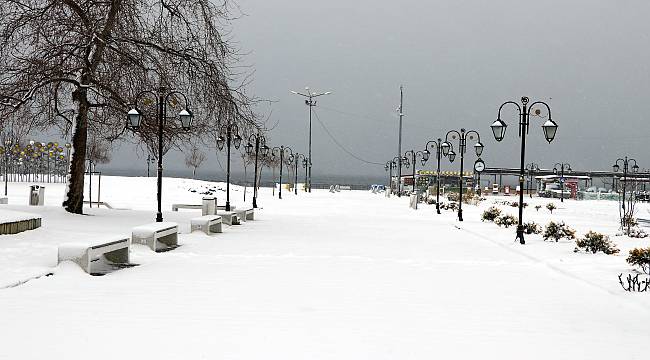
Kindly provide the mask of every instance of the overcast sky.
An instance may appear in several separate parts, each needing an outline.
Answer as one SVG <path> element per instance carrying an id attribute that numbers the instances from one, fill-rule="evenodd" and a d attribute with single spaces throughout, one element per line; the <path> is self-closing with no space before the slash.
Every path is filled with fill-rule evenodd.
<path id="1" fill-rule="evenodd" d="M 272 114 L 268 124 L 277 124 L 270 136 L 274 145 L 285 144 L 302 153 L 307 153 L 308 108 L 301 99 L 288 91 L 309 87 L 315 91 L 333 91 L 332 95 L 320 98 L 316 113 L 335 138 L 358 157 L 383 164 L 396 155 L 398 118 L 399 86 L 404 85 L 404 124 L 403 149 L 422 149 L 426 140 L 443 137 L 448 130 L 463 128 L 479 130 L 485 147 L 483 158 L 489 166 L 518 167 L 520 140 L 517 136 L 517 116 L 511 108 L 502 118 L 509 126 L 504 142 L 496 143 L 489 128 L 502 102 L 527 97 L 548 102 L 559 127 L 556 140 L 550 146 L 543 138 L 540 119 L 532 119 L 527 159 L 547 168 L 559 161 L 569 162 L 576 169 L 610 169 L 615 158 L 626 155 L 636 157 L 641 167 L 650 168 L 650 159 L 646 159 L 650 112 L 650 26 L 647 19 L 650 3 L 646 0 L 525 1 L 519 0 L 457 0 L 437 1 L 331 0 L 325 1 L 269 0 L 237 0 L 246 16 L 235 22 L 233 35 L 247 54 L 245 61 L 256 69 L 251 93 L 276 102 L 259 110 Z M 348 155 L 333 142 L 314 117 L 313 128 L 313 153 L 314 173 L 384 175 L 383 166 L 366 164 Z M 183 168 L 182 161 L 168 161 L 166 168 Z M 472 154 L 466 162 L 468 170 L 475 158 Z M 112 167 L 122 163 L 117 158 Z"/>

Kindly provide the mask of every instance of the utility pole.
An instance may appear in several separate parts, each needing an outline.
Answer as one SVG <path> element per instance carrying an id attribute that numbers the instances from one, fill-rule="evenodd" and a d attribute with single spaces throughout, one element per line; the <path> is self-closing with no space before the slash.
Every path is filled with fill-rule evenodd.
<path id="1" fill-rule="evenodd" d="M 402 143 L 402 133 L 403 109 L 403 87 L 404 86 L 400 85 L 400 104 L 398 109 L 399 115 L 399 128 L 398 147 L 398 151 L 397 155 L 398 159 L 398 168 L 397 185 L 398 197 L 401 197 L 401 179 L 402 159 L 401 155 Z"/>
<path id="2" fill-rule="evenodd" d="M 312 149 L 312 107 L 316 106 L 316 102 L 314 98 L 325 95 L 332 94 L 329 91 L 321 93 L 312 93 L 308 87 L 304 88 L 306 93 L 300 93 L 295 91 L 291 91 L 291 93 L 305 97 L 305 103 L 309 108 L 309 128 L 308 151 L 307 167 L 308 175 L 308 184 L 306 184 L 309 192 L 311 193 L 312 183 Z"/>

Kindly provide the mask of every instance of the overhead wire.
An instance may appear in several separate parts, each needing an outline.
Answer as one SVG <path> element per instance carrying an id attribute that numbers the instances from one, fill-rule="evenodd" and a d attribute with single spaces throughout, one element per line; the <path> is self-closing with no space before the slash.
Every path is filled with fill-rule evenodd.
<path id="1" fill-rule="evenodd" d="M 360 157 L 356 155 L 343 146 L 333 135 L 327 128 L 324 124 L 320 119 L 316 111 L 312 110 L 316 118 L 319 123 L 323 128 L 332 141 L 342 150 L 347 154 L 353 158 L 364 163 L 375 165 L 385 165 L 384 163 L 380 163 L 367 160 Z"/>

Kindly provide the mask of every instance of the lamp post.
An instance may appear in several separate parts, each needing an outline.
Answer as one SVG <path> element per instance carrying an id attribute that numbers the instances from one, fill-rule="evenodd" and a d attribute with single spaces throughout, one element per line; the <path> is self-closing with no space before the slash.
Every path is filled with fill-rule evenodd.
<path id="1" fill-rule="evenodd" d="M 389 174 L 388 183 L 387 182 L 388 189 L 385 191 L 390 191 L 392 188 L 392 179 L 393 169 L 396 165 L 394 160 L 397 158 L 394 158 L 394 159 L 387 162 L 386 161 L 385 168 L 385 172 L 386 170 Z"/>
<path id="2" fill-rule="evenodd" d="M 623 187 L 622 204 L 623 216 L 621 222 L 622 229 L 623 227 L 624 229 L 626 220 L 625 217 L 627 215 L 626 200 L 626 184 L 628 180 L 627 175 L 630 169 L 629 164 L 633 162 L 634 164 L 632 168 L 633 173 L 638 173 L 639 167 L 635 159 L 626 157 L 620 158 L 616 160 L 613 166 L 613 172 L 619 172 L 620 168 L 619 161 L 623 167 Z"/>
<path id="3" fill-rule="evenodd" d="M 271 152 L 273 157 L 278 156 L 280 159 L 279 164 L 280 168 L 279 181 L 279 199 L 282 199 L 281 195 L 282 185 L 282 181 L 283 165 L 285 165 L 285 157 L 289 157 L 293 155 L 291 148 L 283 145 L 278 147 L 274 147 Z"/>
<path id="4" fill-rule="evenodd" d="M 143 118 L 142 113 L 138 110 L 137 105 L 138 100 L 146 94 L 151 95 L 156 99 L 157 119 L 158 150 L 157 189 L 157 209 L 156 222 L 163 222 L 161 200 L 162 202 L 162 186 L 163 164 L 163 129 L 167 115 L 167 103 L 171 96 L 180 95 L 184 100 L 185 104 L 185 108 L 179 112 L 178 116 L 181 123 L 182 129 L 186 131 L 190 129 L 193 116 L 189 109 L 189 104 L 187 98 L 182 92 L 176 91 L 169 91 L 165 86 L 160 86 L 157 92 L 146 90 L 141 92 L 136 95 L 133 108 L 127 114 L 127 123 L 126 127 L 134 132 L 139 131 Z"/>
<path id="5" fill-rule="evenodd" d="M 305 98 L 305 103 L 309 108 L 309 129 L 308 152 L 308 157 L 309 161 L 308 166 L 308 190 L 311 194 L 312 176 L 312 171 L 311 173 L 312 164 L 312 108 L 316 106 L 317 102 L 315 98 L 325 95 L 331 94 L 330 91 L 319 93 L 312 93 L 308 86 L 304 89 L 306 93 L 302 93 L 294 91 L 291 91 L 291 93 L 301 96 Z"/>
<path id="6" fill-rule="evenodd" d="M 517 102 L 511 101 L 506 101 L 499 107 L 497 120 L 491 126 L 492 131 L 495 138 L 498 142 L 502 141 L 504 137 L 507 125 L 501 119 L 501 111 L 505 105 L 513 105 L 518 109 L 519 115 L 519 135 L 521 138 L 520 167 L 520 174 L 519 179 L 520 189 L 523 189 L 523 185 L 525 173 L 525 154 L 526 136 L 528 133 L 529 127 L 530 113 L 535 105 L 544 105 L 548 112 L 548 120 L 542 126 L 545 138 L 550 143 L 554 140 L 558 126 L 551 118 L 551 110 L 548 104 L 542 101 L 533 102 L 529 107 L 529 97 L 521 97 L 521 107 Z M 523 214 L 523 191 L 520 191 L 519 208 L 519 215 L 516 239 L 519 239 L 521 244 L 525 244 L 524 236 L 524 232 L 522 220 Z M 540 116 L 541 111 L 538 107 L 533 115 Z"/>
<path id="7" fill-rule="evenodd" d="M 431 151 L 429 150 L 431 147 L 432 151 L 435 147 L 437 164 L 436 171 L 436 212 L 440 215 L 439 199 L 440 191 L 440 169 L 441 151 L 442 139 L 438 138 L 437 140 L 433 140 L 429 141 L 425 144 L 425 148 L 423 158 L 426 163 L 430 157 Z"/>
<path id="8" fill-rule="evenodd" d="M 477 141 L 474 147 L 476 155 L 480 159 L 484 146 L 480 140 L 480 135 L 477 131 L 473 130 L 466 131 L 464 128 L 460 128 L 460 132 L 456 130 L 450 130 L 445 137 L 445 141 L 441 145 L 443 155 L 447 156 L 450 162 L 454 161 L 456 155 L 453 150 L 453 147 L 450 141 L 450 134 L 452 140 L 458 139 L 459 143 L 460 163 L 459 186 L 459 197 L 458 220 L 463 222 L 462 211 L 463 177 L 464 165 L 464 154 L 466 151 L 467 139 L 473 140 L 475 134 L 477 138 Z"/>
<path id="9" fill-rule="evenodd" d="M 152 154 L 148 154 L 146 161 L 147 165 L 147 177 L 150 177 L 150 165 L 155 163 L 155 158 L 150 155 Z"/>
<path id="10" fill-rule="evenodd" d="M 533 174 L 539 171 L 540 169 L 537 163 L 530 163 L 526 165 L 526 170 L 528 174 L 529 181 L 528 190 L 529 197 L 532 198 L 532 193 L 530 189 L 533 183 L 532 178 Z"/>
<path id="11" fill-rule="evenodd" d="M 301 156 L 303 160 L 303 164 L 306 158 L 304 154 L 299 153 L 295 153 L 293 159 L 295 163 L 295 169 L 294 173 L 295 177 L 294 186 L 294 192 L 296 196 L 298 193 L 297 189 L 298 173 L 298 166 Z"/>
<path id="12" fill-rule="evenodd" d="M 307 184 L 308 176 L 309 160 L 308 158 L 304 158 L 302 164 L 302 165 L 305 170 L 304 191 L 307 192 Z"/>
<path id="13" fill-rule="evenodd" d="M 226 196 L 227 194 L 225 210 L 230 211 L 231 210 L 229 198 L 230 175 L 231 161 L 231 146 L 235 146 L 235 149 L 239 149 L 242 139 L 239 134 L 239 130 L 237 124 L 230 122 L 222 126 L 219 131 L 219 135 L 216 141 L 218 149 L 223 150 L 225 144 L 227 148 L 227 183 Z"/>
<path id="14" fill-rule="evenodd" d="M 266 143 L 265 137 L 262 134 L 258 133 L 250 135 L 248 142 L 246 146 L 246 151 L 249 156 L 255 155 L 254 171 L 253 198 L 253 208 L 257 208 L 257 189 L 258 167 L 258 161 L 259 155 L 261 150 L 263 158 L 267 156 L 270 150 Z M 254 140 L 254 146 L 252 142 L 253 142 Z"/>
<path id="15" fill-rule="evenodd" d="M 565 181 L 564 176 L 565 170 L 570 173 L 572 171 L 571 166 L 570 164 L 566 163 L 556 163 L 554 166 L 553 171 L 556 176 L 559 170 L 560 171 L 561 194 L 561 202 L 563 202 L 564 196 L 564 187 L 565 189 L 564 183 Z"/>
<path id="16" fill-rule="evenodd" d="M 410 163 L 411 161 L 413 165 L 412 173 L 413 183 L 413 190 L 416 194 L 417 196 L 416 183 L 416 165 L 417 157 L 420 156 L 422 165 L 424 165 L 426 161 L 424 158 L 425 154 L 424 151 L 421 151 L 409 150 L 404 153 L 404 158 L 408 158 Z"/>

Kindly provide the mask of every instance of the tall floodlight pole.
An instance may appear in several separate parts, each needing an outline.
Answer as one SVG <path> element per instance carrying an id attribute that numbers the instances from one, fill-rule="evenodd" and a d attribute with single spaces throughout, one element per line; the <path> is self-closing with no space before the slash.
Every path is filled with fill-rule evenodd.
<path id="1" fill-rule="evenodd" d="M 404 114 L 403 113 L 403 87 L 401 84 L 400 89 L 400 104 L 398 109 L 399 115 L 399 120 L 398 143 L 398 150 L 397 155 L 398 159 L 401 159 L 402 139 L 402 123 Z M 402 163 L 400 160 L 397 167 L 398 171 L 397 182 L 397 189 L 398 197 L 401 197 L 401 173 Z"/>
<path id="2" fill-rule="evenodd" d="M 310 91 L 309 87 L 305 87 L 305 93 L 295 92 L 297 91 L 291 91 L 291 93 L 305 97 L 305 103 L 309 108 L 309 128 L 308 151 L 308 184 L 305 185 L 308 187 L 308 192 L 312 193 L 311 192 L 312 184 L 312 108 L 316 106 L 316 102 L 315 98 L 320 96 L 332 94 L 330 91 L 319 93 L 314 93 Z"/>

